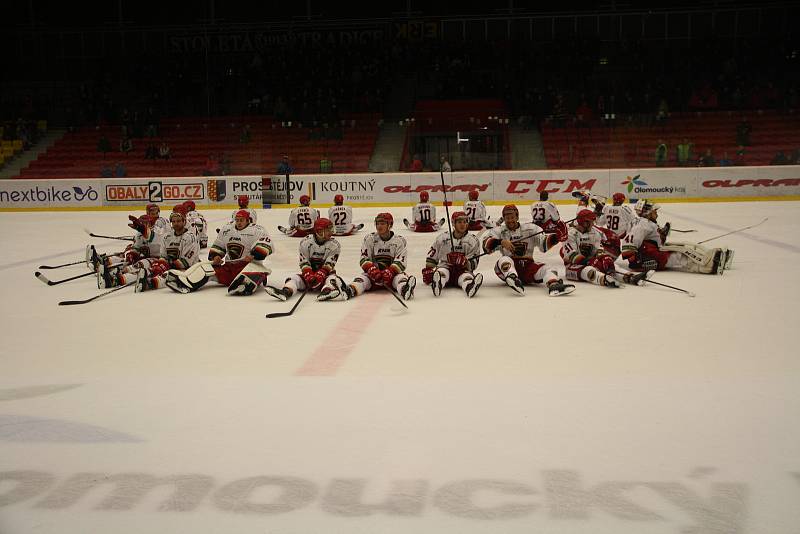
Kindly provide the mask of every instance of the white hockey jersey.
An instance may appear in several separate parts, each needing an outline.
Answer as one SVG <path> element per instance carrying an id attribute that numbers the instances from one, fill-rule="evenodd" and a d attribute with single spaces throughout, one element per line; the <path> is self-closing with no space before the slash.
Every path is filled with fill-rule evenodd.
<path id="1" fill-rule="evenodd" d="M 340 244 L 334 237 L 319 245 L 315 235 L 308 235 L 301 240 L 299 247 L 299 265 L 301 270 L 308 266 L 315 271 L 319 270 L 323 266 L 327 266 L 330 271 L 334 271 L 340 254 L 341 248 Z"/>
<path id="2" fill-rule="evenodd" d="M 644 241 L 652 241 L 661 247 L 663 244 L 657 223 L 643 217 L 641 217 L 631 230 L 627 233 L 622 245 L 622 252 L 629 251 L 634 252 L 638 250 Z"/>
<path id="3" fill-rule="evenodd" d="M 404 272 L 407 260 L 407 244 L 405 238 L 392 232 L 388 240 L 383 240 L 376 231 L 365 236 L 362 244 L 360 265 L 370 262 L 382 269 L 394 264 L 400 272 Z"/>
<path id="4" fill-rule="evenodd" d="M 602 226 L 612 231 L 617 237 L 621 237 L 629 231 L 633 226 L 637 218 L 630 207 L 623 205 L 621 206 L 605 205 L 601 213 L 598 217 L 596 223 L 598 226 Z"/>
<path id="5" fill-rule="evenodd" d="M 332 221 L 334 228 L 334 234 L 341 234 L 349 232 L 353 225 L 353 218 L 352 209 L 350 206 L 340 205 L 341 206 L 334 205 L 328 209 L 328 218 Z"/>
<path id="6" fill-rule="evenodd" d="M 312 232 L 314 223 L 320 216 L 319 211 L 313 208 L 306 206 L 299 206 L 291 211 L 289 219 L 289 224 L 290 228 L 299 228 L 305 231 Z"/>
<path id="7" fill-rule="evenodd" d="M 163 235 L 163 249 L 161 253 L 161 257 L 167 259 L 171 268 L 184 270 L 199 261 L 200 253 L 200 248 L 199 243 L 194 233 L 188 229 L 179 235 L 175 234 L 174 230 L 170 229 L 170 231 Z"/>
<path id="8" fill-rule="evenodd" d="M 488 222 L 486 206 L 482 201 L 478 200 L 473 201 L 468 199 L 464 204 L 463 208 L 468 218 L 470 223 L 477 222 Z"/>
<path id="9" fill-rule="evenodd" d="M 170 231 L 170 223 L 166 218 L 162 217 L 158 217 L 154 223 L 154 228 L 156 228 L 163 233 Z"/>
<path id="10" fill-rule="evenodd" d="M 191 211 L 186 214 L 186 226 L 194 231 L 195 234 L 201 247 L 207 244 L 208 239 L 207 234 L 207 223 L 203 215 L 197 211 Z"/>
<path id="11" fill-rule="evenodd" d="M 556 222 L 560 220 L 560 215 L 556 206 L 552 202 L 546 201 L 539 201 L 531 205 L 531 210 L 532 222 L 542 228 L 548 221 L 552 221 Z"/>
<path id="12" fill-rule="evenodd" d="M 250 224 L 242 230 L 237 230 L 234 225 L 227 225 L 222 228 L 212 246 L 210 251 L 224 256 L 227 261 L 241 258 L 249 254 L 257 260 L 261 260 L 274 252 L 274 246 L 265 228 L 259 225 Z"/>
<path id="13" fill-rule="evenodd" d="M 428 224 L 437 222 L 436 215 L 436 207 L 430 203 L 419 203 L 412 208 L 413 223 Z"/>
<path id="14" fill-rule="evenodd" d="M 593 226 L 586 233 L 582 232 L 577 228 L 573 226 L 569 228 L 567 239 L 563 244 L 561 254 L 565 264 L 572 264 L 580 261 L 581 257 L 589 258 L 595 255 L 598 251 L 602 250 L 602 242 L 604 239 L 604 234 L 599 230 Z"/>
<path id="15" fill-rule="evenodd" d="M 510 240 L 514 245 L 514 249 L 510 250 L 500 247 L 501 255 L 517 258 L 532 258 L 534 249 L 538 247 L 541 252 L 547 252 L 547 245 L 548 235 L 544 233 L 538 225 L 531 223 L 520 223 L 516 229 L 512 230 L 508 228 L 505 224 L 490 230 L 484 235 L 483 246 L 485 250 L 489 239 L 500 240 Z"/>
<path id="16" fill-rule="evenodd" d="M 251 223 L 256 224 L 257 222 L 257 215 L 256 210 L 249 208 L 241 208 L 234 210 L 231 215 L 232 222 L 235 218 L 236 213 L 242 209 L 246 210 L 250 215 Z"/>
<path id="17" fill-rule="evenodd" d="M 138 252 L 143 257 L 148 257 L 155 258 L 162 257 L 164 232 L 154 226 L 149 233 L 149 237 L 145 238 L 141 233 L 137 232 L 132 243 L 132 248 Z"/>
<path id="18" fill-rule="evenodd" d="M 427 255 L 427 259 L 431 263 L 436 262 L 437 266 L 449 266 L 447 255 L 451 252 L 458 252 L 464 254 L 469 261 L 469 269 L 472 270 L 476 268 L 478 263 L 478 259 L 472 259 L 480 254 L 480 243 L 476 235 L 467 233 L 459 239 L 453 235 L 452 241 L 449 232 L 442 232 L 436 238 Z"/>

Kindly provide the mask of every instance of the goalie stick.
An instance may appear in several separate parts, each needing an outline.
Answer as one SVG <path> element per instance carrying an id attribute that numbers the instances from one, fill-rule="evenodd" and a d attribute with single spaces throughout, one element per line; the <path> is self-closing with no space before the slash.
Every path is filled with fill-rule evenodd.
<path id="1" fill-rule="evenodd" d="M 308 290 L 304 290 L 298 299 L 292 307 L 288 312 L 282 312 L 268 313 L 264 316 L 267 318 L 273 318 L 284 317 L 292 315 L 297 308 L 308 292 Z"/>
<path id="2" fill-rule="evenodd" d="M 705 240 L 699 242 L 696 244 L 702 244 L 707 242 L 713 240 L 729 235 L 759 226 L 768 220 L 768 216 L 758 223 L 725 233 Z"/>
<path id="3" fill-rule="evenodd" d="M 114 292 L 125 288 L 133 285 L 137 282 L 133 281 L 128 283 L 114 288 L 99 294 L 93 297 L 83 300 L 78 300 L 62 301 L 58 303 L 59 306 L 78 305 L 87 303 Z"/>

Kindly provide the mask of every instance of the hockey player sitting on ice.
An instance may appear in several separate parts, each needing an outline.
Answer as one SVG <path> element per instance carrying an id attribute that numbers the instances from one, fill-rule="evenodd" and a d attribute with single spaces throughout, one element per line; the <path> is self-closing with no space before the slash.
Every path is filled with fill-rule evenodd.
<path id="1" fill-rule="evenodd" d="M 261 263 L 265 258 L 274 252 L 273 245 L 267 231 L 262 226 L 250 224 L 249 213 L 245 210 L 240 210 L 234 220 L 234 225 L 228 225 L 221 230 L 209 251 L 208 262 L 200 262 L 183 271 L 171 270 L 167 272 L 166 285 L 177 292 L 188 293 L 201 288 L 213 275 L 219 284 L 227 286 L 229 294 L 250 295 L 261 285 L 265 283 L 270 270 Z"/>
<path id="2" fill-rule="evenodd" d="M 313 233 L 314 223 L 320 216 L 319 211 L 310 207 L 311 198 L 307 195 L 302 195 L 299 200 L 300 206 L 291 211 L 289 219 L 289 228 L 278 226 L 279 230 L 290 237 L 304 237 Z"/>
<path id="3" fill-rule="evenodd" d="M 149 215 L 136 216 L 128 215 L 130 222 L 128 226 L 136 231 L 133 242 L 126 247 L 124 251 L 108 254 L 97 255 L 92 244 L 87 247 L 87 261 L 93 263 L 94 271 L 98 273 L 98 287 L 104 287 L 103 275 L 100 273 L 100 269 L 112 266 L 118 267 L 135 263 L 141 259 L 150 257 L 155 258 L 159 257 L 161 250 L 161 232 L 154 227 L 155 219 Z"/>
<path id="4" fill-rule="evenodd" d="M 169 222 L 165 218 L 160 216 L 160 207 L 156 203 L 151 203 L 146 206 L 146 214 L 150 216 L 155 219 L 154 228 L 155 228 L 163 233 L 169 229 Z"/>
<path id="5" fill-rule="evenodd" d="M 540 194 L 540 200 L 531 205 L 531 210 L 532 222 L 543 229 L 546 234 L 556 234 L 559 241 L 564 242 L 567 238 L 567 228 L 565 223 L 561 220 L 559 212 L 557 208 L 553 203 L 549 201 L 549 193 L 543 190 Z"/>
<path id="6" fill-rule="evenodd" d="M 477 257 L 480 253 L 480 244 L 476 235 L 469 233 L 469 218 L 464 212 L 458 211 L 452 214 L 452 236 L 447 232 L 440 233 L 435 240 L 428 253 L 426 260 L 426 267 L 422 270 L 423 282 L 431 286 L 434 296 L 439 296 L 444 286 L 461 287 L 470 299 L 477 293 L 483 282 L 483 274 L 473 272 L 478 263 Z"/>
<path id="7" fill-rule="evenodd" d="M 333 225 L 330 219 L 320 218 L 314 222 L 314 233 L 303 238 L 299 245 L 299 261 L 300 273 L 292 275 L 286 279 L 282 288 L 271 286 L 266 286 L 266 290 L 269 295 L 286 302 L 296 291 L 311 291 L 320 290 L 329 278 L 335 278 L 335 268 L 341 249 L 339 242 L 333 236 Z"/>
<path id="8" fill-rule="evenodd" d="M 463 209 L 467 216 L 469 221 L 468 229 L 472 231 L 479 231 L 485 229 L 492 228 L 494 225 L 487 213 L 486 206 L 482 201 L 478 200 L 479 196 L 479 191 L 471 190 L 468 195 L 469 200 L 465 201 Z"/>
<path id="9" fill-rule="evenodd" d="M 429 202 L 429 193 L 426 191 L 422 191 L 419 196 L 421 201 L 412 208 L 413 223 L 409 223 L 408 219 L 403 220 L 404 224 L 411 230 L 415 232 L 436 232 L 440 230 L 442 225 L 446 222 L 444 218 L 436 222 L 436 207 Z"/>
<path id="10" fill-rule="evenodd" d="M 627 273 L 623 275 L 616 272 L 614 262 L 615 258 L 604 250 L 602 243 L 604 235 L 594 224 L 597 217 L 595 213 L 587 209 L 582 209 L 578 214 L 575 221 L 568 232 L 568 237 L 562 247 L 560 253 L 566 267 L 566 276 L 568 280 L 590 282 L 601 286 L 618 287 L 621 280 L 631 284 L 640 285 L 654 272 L 642 273 Z"/>
<path id="11" fill-rule="evenodd" d="M 502 254 L 495 266 L 495 274 L 518 294 L 524 294 L 524 284 L 545 283 L 550 296 L 557 296 L 571 293 L 576 287 L 571 284 L 565 284 L 562 279 L 564 271 L 563 265 L 538 263 L 533 260 L 533 251 L 537 246 L 543 253 L 559 242 L 556 234 L 547 234 L 533 223 L 520 224 L 518 208 L 514 205 L 506 205 L 502 211 L 504 225 L 498 226 L 488 231 L 483 240 L 483 249 L 487 252 L 493 252 L 499 248 Z"/>
<path id="12" fill-rule="evenodd" d="M 620 255 L 621 249 L 621 242 L 636 222 L 637 218 L 630 206 L 623 205 L 627 197 L 622 193 L 614 193 L 612 196 L 613 205 L 609 206 L 603 202 L 598 198 L 595 202 L 595 209 L 594 211 L 597 216 L 596 224 L 599 230 L 604 233 L 603 247 L 605 251 L 616 259 Z"/>
<path id="13" fill-rule="evenodd" d="M 250 219 L 254 225 L 257 223 L 257 214 L 255 209 L 249 209 L 249 197 L 246 195 L 241 195 L 237 197 L 237 200 L 239 208 L 233 211 L 231 215 L 231 223 L 233 223 L 237 213 L 241 210 L 246 210 L 250 215 Z"/>
<path id="14" fill-rule="evenodd" d="M 723 274 L 724 270 L 731 267 L 734 252 L 726 248 L 707 248 L 697 244 L 687 243 L 666 243 L 668 233 L 658 227 L 657 222 L 659 205 L 645 200 L 641 205 L 641 217 L 625 238 L 622 248 L 622 257 L 628 261 L 632 270 L 657 270 L 672 269 L 705 274 Z"/>
<path id="15" fill-rule="evenodd" d="M 200 246 L 200 248 L 205 248 L 208 246 L 207 223 L 203 215 L 197 211 L 195 202 L 191 200 L 188 200 L 183 203 L 184 207 L 186 220 L 187 224 L 187 228 L 193 230 Z"/>
<path id="16" fill-rule="evenodd" d="M 359 231 L 365 226 L 363 224 L 353 225 L 353 219 L 352 208 L 343 204 L 345 198 L 340 193 L 334 196 L 334 205 L 328 209 L 328 218 L 333 222 L 334 232 L 334 236 L 347 236 Z"/>
<path id="17" fill-rule="evenodd" d="M 117 268 L 101 266 L 97 276 L 102 282 L 101 287 L 113 287 L 131 282 L 135 280 L 137 284 L 135 288 L 136 292 L 163 287 L 165 281 L 162 275 L 169 269 L 185 269 L 198 262 L 200 250 L 193 232 L 188 231 L 182 209 L 171 212 L 170 218 L 171 228 L 167 233 L 163 234 L 152 229 L 145 229 L 145 234 L 149 233 L 149 238 L 155 238 L 153 242 L 158 241 L 157 245 L 149 247 L 149 257 L 141 257 L 134 261 L 128 261 Z M 135 256 L 130 255 L 128 260 L 132 260 Z"/>
<path id="18" fill-rule="evenodd" d="M 393 219 L 391 213 L 377 213 L 375 220 L 376 231 L 365 236 L 362 245 L 360 263 L 363 273 L 359 275 L 348 285 L 339 276 L 329 278 L 316 300 L 322 301 L 329 300 L 346 300 L 362 294 L 376 287 L 393 288 L 405 301 L 413 298 L 416 278 L 405 273 L 407 249 L 406 240 L 392 231 Z"/>

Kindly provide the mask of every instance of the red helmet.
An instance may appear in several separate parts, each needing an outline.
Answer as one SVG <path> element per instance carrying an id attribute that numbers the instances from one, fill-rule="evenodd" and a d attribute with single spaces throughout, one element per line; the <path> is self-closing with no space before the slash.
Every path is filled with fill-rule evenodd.
<path id="1" fill-rule="evenodd" d="M 475 190 L 471 190 L 468 194 L 469 200 L 474 201 L 478 199 L 479 197 L 479 192 Z"/>
<path id="2" fill-rule="evenodd" d="M 584 209 L 579 211 L 577 215 L 576 220 L 579 224 L 591 223 L 596 220 L 597 216 L 592 210 Z"/>
<path id="3" fill-rule="evenodd" d="M 459 218 L 463 218 L 467 220 L 468 223 L 468 217 L 465 212 L 461 211 L 457 211 L 453 213 L 452 212 L 451 219 L 454 224 Z"/>
<path id="4" fill-rule="evenodd" d="M 333 229 L 333 224 L 331 220 L 327 218 L 318 218 L 314 223 L 313 227 L 315 233 L 321 231 L 325 229 Z"/>
<path id="5" fill-rule="evenodd" d="M 146 205 L 146 211 L 149 212 L 151 208 L 154 208 L 160 212 L 160 207 L 158 206 L 159 205 L 154 203 L 150 203 Z"/>
<path id="6" fill-rule="evenodd" d="M 245 209 L 239 209 L 235 214 L 234 218 L 237 218 L 241 217 L 246 219 L 250 222 L 252 222 L 251 217 L 251 215 L 249 211 Z"/>
<path id="7" fill-rule="evenodd" d="M 393 217 L 391 213 L 386 212 L 382 212 L 377 214 L 375 218 L 375 223 L 382 222 L 386 222 L 391 228 L 393 225 Z"/>
<path id="8" fill-rule="evenodd" d="M 428 202 L 429 200 L 429 193 L 426 191 L 421 191 L 419 197 L 421 202 Z"/>
<path id="9" fill-rule="evenodd" d="M 173 212 L 177 212 L 185 217 L 185 216 L 188 211 L 188 207 L 184 204 L 178 204 L 173 207 Z"/>
<path id="10" fill-rule="evenodd" d="M 187 212 L 195 211 L 196 210 L 196 206 L 195 202 L 191 200 L 188 200 L 184 202 L 184 204 L 187 208 Z"/>
<path id="11" fill-rule="evenodd" d="M 240 195 L 237 200 L 238 200 L 238 204 L 240 208 L 244 208 L 248 207 L 249 203 L 249 197 L 246 195 Z"/>
<path id="12" fill-rule="evenodd" d="M 337 194 L 336 196 L 335 194 L 334 201 L 335 205 L 342 205 L 344 200 L 344 199 L 343 195 L 339 194 Z"/>
<path id="13" fill-rule="evenodd" d="M 307 195 L 301 195 L 299 199 L 300 204 L 304 206 L 308 206 L 309 205 L 311 200 L 309 196 Z"/>
<path id="14" fill-rule="evenodd" d="M 615 204 L 620 204 L 620 205 L 625 202 L 626 198 L 626 196 L 622 193 L 615 193 L 612 195 L 612 199 Z"/>
<path id="15" fill-rule="evenodd" d="M 504 216 L 507 211 L 512 211 L 517 214 L 517 217 L 519 215 L 519 211 L 516 205 L 510 204 L 509 205 L 505 205 L 502 210 L 502 215 Z"/>

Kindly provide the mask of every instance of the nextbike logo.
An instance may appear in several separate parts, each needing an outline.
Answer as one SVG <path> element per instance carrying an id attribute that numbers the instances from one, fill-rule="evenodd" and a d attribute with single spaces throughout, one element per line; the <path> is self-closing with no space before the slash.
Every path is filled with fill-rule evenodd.
<path id="1" fill-rule="evenodd" d="M 204 184 L 200 183 L 178 184 L 165 184 L 160 181 L 151 181 L 146 184 L 126 185 L 106 185 L 105 189 L 107 202 L 121 202 L 140 201 L 157 202 L 187 200 L 204 200 Z"/>
<path id="2" fill-rule="evenodd" d="M 779 179 L 775 180 L 769 179 L 742 179 L 734 181 L 730 180 L 709 180 L 702 182 L 702 186 L 708 188 L 735 188 L 748 186 L 757 187 L 775 187 L 786 186 L 793 187 L 800 186 L 800 179 L 796 178 L 794 179 Z"/>
<path id="3" fill-rule="evenodd" d="M 681 186 L 665 186 L 655 187 L 649 186 L 645 181 L 640 179 L 640 174 L 633 177 L 628 176 L 628 178 L 620 184 L 627 186 L 627 189 L 629 196 L 633 194 L 648 193 L 665 193 L 669 194 L 678 193 L 686 193 L 686 188 Z"/>
<path id="4" fill-rule="evenodd" d="M 35 186 L 27 190 L 5 191 L 0 191 L 0 202 L 15 203 L 29 203 L 33 202 L 48 203 L 64 203 L 90 201 L 97 201 L 99 198 L 99 193 L 90 186 L 85 189 L 77 186 L 73 186 L 66 189 L 59 189 L 54 186 L 42 188 L 43 187 Z"/>

